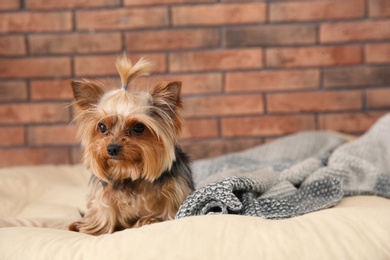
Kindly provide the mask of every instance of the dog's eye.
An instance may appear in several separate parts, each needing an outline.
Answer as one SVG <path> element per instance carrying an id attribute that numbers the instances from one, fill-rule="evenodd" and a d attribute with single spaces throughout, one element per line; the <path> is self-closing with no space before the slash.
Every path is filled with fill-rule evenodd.
<path id="1" fill-rule="evenodd" d="M 138 135 L 142 134 L 145 130 L 145 125 L 141 123 L 137 123 L 139 124 L 134 125 L 132 129 L 132 132 Z"/>
<path id="2" fill-rule="evenodd" d="M 100 132 L 104 134 L 105 133 L 107 132 L 107 126 L 103 123 L 99 123 L 98 126 Z"/>

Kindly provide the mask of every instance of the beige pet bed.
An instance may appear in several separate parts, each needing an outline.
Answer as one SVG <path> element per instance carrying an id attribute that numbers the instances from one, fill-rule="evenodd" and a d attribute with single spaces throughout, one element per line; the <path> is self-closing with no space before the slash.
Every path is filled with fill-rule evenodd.
<path id="1" fill-rule="evenodd" d="M 27 167 L 3 168 L 0 172 L 0 259 L 187 259 L 390 259 L 390 200 L 373 196 L 360 196 L 343 199 L 340 204 L 335 207 L 293 218 L 278 220 L 268 220 L 257 217 L 251 217 L 232 215 L 213 215 L 189 217 L 96 237 L 65 230 L 66 225 L 79 217 L 79 209 L 84 209 L 88 182 L 90 174 L 81 166 L 37 166 Z"/>

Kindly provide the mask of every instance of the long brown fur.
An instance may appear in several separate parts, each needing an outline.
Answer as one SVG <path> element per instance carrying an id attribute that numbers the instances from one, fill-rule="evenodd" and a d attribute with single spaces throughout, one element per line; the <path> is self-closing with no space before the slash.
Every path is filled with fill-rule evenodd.
<path id="1" fill-rule="evenodd" d="M 147 224 L 173 219 L 179 207 L 193 189 L 191 174 L 188 159 L 177 144 L 182 125 L 181 114 L 182 104 L 180 96 L 181 82 L 162 82 L 148 92 L 134 92 L 124 89 L 106 91 L 102 83 L 85 80 L 71 82 L 74 95 L 75 119 L 78 125 L 79 133 L 84 149 L 84 163 L 93 173 L 86 211 L 82 219 L 70 225 L 69 230 L 95 235 L 110 233 L 127 228 L 140 227 Z M 146 75 L 150 63 L 144 60 L 132 66 L 130 61 L 125 58 L 120 58 L 116 64 L 122 80 L 122 84 L 128 85 L 130 80 L 137 76 Z M 112 145 L 118 147 L 118 153 L 109 150 Z M 137 128 L 140 124 L 144 126 L 141 134 Z"/>

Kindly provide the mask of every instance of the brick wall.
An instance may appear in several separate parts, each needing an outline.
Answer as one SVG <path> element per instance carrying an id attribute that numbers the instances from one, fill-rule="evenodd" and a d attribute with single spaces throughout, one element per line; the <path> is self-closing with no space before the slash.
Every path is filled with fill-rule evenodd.
<path id="1" fill-rule="evenodd" d="M 287 134 L 307 130 L 332 130 L 361 135 L 379 117 L 390 110 L 390 0 L 270 0 L 264 1 L 210 0 L 0 0 L 0 166 L 58 163 L 77 163 L 80 159 L 80 151 L 75 135 L 75 125 L 69 124 L 73 113 L 68 106 L 71 99 L 69 79 L 83 77 L 118 77 L 113 63 L 117 55 L 126 49 L 133 60 L 143 56 L 155 62 L 154 80 L 174 79 L 183 81 L 186 122 L 181 144 L 193 159 L 212 156 L 253 146 Z"/>

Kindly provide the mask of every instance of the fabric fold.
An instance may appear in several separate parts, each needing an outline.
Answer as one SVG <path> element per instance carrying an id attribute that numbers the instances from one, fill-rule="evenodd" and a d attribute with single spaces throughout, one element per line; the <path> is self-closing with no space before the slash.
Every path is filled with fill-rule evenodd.
<path id="1" fill-rule="evenodd" d="M 375 195 L 390 198 L 390 113 L 380 119 L 368 132 L 359 138 L 349 142 L 346 137 L 335 133 L 321 132 L 305 132 L 281 138 L 274 142 L 241 152 L 228 155 L 213 159 L 197 161 L 193 166 L 195 183 L 197 190 L 187 198 L 177 213 L 176 218 L 180 218 L 188 216 L 212 214 L 236 214 L 269 218 L 288 218 L 331 207 L 337 204 L 344 196 L 361 195 Z"/>

